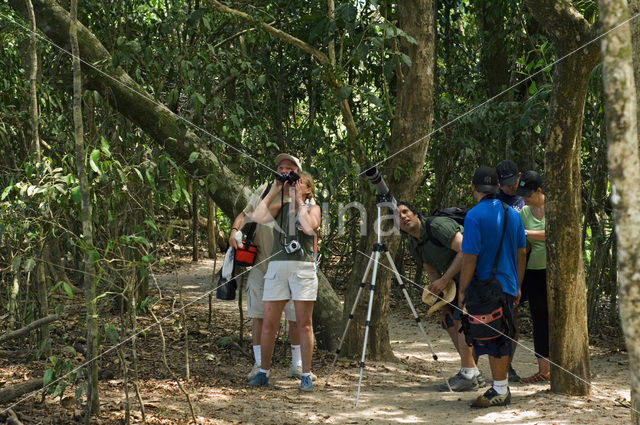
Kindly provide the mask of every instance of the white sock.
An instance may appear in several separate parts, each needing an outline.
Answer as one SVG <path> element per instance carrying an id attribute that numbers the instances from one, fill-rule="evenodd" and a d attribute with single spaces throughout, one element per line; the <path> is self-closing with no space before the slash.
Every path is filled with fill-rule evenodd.
<path id="1" fill-rule="evenodd" d="M 261 345 L 253 345 L 253 350 L 255 363 L 259 365 L 261 364 Z"/>
<path id="2" fill-rule="evenodd" d="M 307 372 L 309 373 L 302 373 L 301 376 L 303 377 L 307 376 L 309 377 L 311 376 L 311 372 Z"/>
<path id="3" fill-rule="evenodd" d="M 500 381 L 493 380 L 493 387 L 496 392 L 501 395 L 503 395 L 507 393 L 508 389 L 508 378 Z"/>
<path id="4" fill-rule="evenodd" d="M 260 372 L 263 373 L 265 373 L 268 378 L 269 375 L 269 370 L 267 370 L 260 368 Z"/>
<path id="5" fill-rule="evenodd" d="M 292 365 L 295 366 L 302 366 L 300 345 L 291 345 Z"/>
<path id="6" fill-rule="evenodd" d="M 479 375 L 479 371 L 477 367 L 470 368 L 462 367 L 460 370 L 461 375 L 466 379 L 471 379 Z"/>

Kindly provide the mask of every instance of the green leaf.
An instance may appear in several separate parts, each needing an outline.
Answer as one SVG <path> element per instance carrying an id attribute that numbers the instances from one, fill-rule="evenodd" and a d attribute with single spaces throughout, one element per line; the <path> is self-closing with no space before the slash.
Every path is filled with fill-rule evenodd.
<path id="1" fill-rule="evenodd" d="M 28 258 L 25 262 L 23 267 L 25 271 L 30 272 L 35 268 L 36 262 L 33 258 Z"/>
<path id="2" fill-rule="evenodd" d="M 200 154 L 199 153 L 199 152 L 194 151 L 193 153 L 192 151 L 189 157 L 189 161 L 190 163 L 194 163 L 198 158 Z"/>
<path id="3" fill-rule="evenodd" d="M 12 260 L 12 264 L 11 268 L 13 272 L 15 272 L 19 270 L 22 261 L 22 257 L 21 256 L 17 256 Z"/>
<path id="4" fill-rule="evenodd" d="M 46 370 L 43 377 L 43 386 L 45 386 L 49 384 L 52 380 L 54 375 L 54 370 L 51 368 L 50 368 Z"/>
<path id="5" fill-rule="evenodd" d="M 97 164 L 99 160 L 100 156 L 100 150 L 96 149 L 94 149 L 91 153 L 89 162 L 90 166 L 93 170 L 95 172 L 99 175 L 101 175 L 102 174 Z"/>
<path id="6" fill-rule="evenodd" d="M 14 187 L 12 186 L 7 186 L 3 191 L 1 197 L 0 195 L 0 200 L 4 200 L 8 195 L 12 189 Z"/>
<path id="7" fill-rule="evenodd" d="M 142 261 L 146 263 L 149 263 L 153 262 L 153 255 L 151 254 L 147 254 L 141 258 L 141 262 Z"/>
<path id="8" fill-rule="evenodd" d="M 62 282 L 62 284 L 63 288 L 69 299 L 74 299 L 73 291 L 72 290 L 70 286 L 67 282 Z"/>
<path id="9" fill-rule="evenodd" d="M 150 219 L 146 219 L 145 218 L 144 223 L 153 229 L 157 231 L 158 231 L 158 229 L 154 222 Z"/>
<path id="10" fill-rule="evenodd" d="M 537 88 L 536 84 L 534 80 L 531 80 L 531 85 L 530 85 L 528 90 L 529 92 L 529 94 L 533 94 L 537 92 L 538 91 Z"/>
<path id="11" fill-rule="evenodd" d="M 71 198 L 74 202 L 74 203 L 79 205 L 81 202 L 80 186 L 76 186 L 72 188 L 70 192 Z"/>
<path id="12" fill-rule="evenodd" d="M 401 59 L 404 64 L 408 66 L 412 66 L 412 62 L 411 58 L 407 55 L 403 53 L 401 53 Z"/>
<path id="13" fill-rule="evenodd" d="M 338 101 L 340 102 L 350 97 L 352 92 L 352 87 L 350 86 L 342 86 L 338 91 Z"/>

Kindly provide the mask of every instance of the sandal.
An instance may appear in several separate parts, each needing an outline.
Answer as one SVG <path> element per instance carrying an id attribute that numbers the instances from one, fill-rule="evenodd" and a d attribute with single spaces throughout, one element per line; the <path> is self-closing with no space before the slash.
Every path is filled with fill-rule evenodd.
<path id="1" fill-rule="evenodd" d="M 548 382 L 550 381 L 550 372 L 546 374 L 540 373 L 542 372 L 538 372 L 533 375 L 520 379 L 524 383 Z"/>

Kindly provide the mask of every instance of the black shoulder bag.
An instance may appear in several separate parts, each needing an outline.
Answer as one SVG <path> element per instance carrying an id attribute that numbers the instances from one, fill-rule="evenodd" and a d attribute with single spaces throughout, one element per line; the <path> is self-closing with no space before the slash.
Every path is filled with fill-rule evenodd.
<path id="1" fill-rule="evenodd" d="M 463 324 L 467 344 L 471 345 L 475 341 L 490 340 L 495 339 L 508 332 L 510 327 L 510 322 L 504 314 L 506 302 L 500 281 L 496 278 L 497 268 L 507 223 L 508 211 L 508 206 L 503 203 L 504 211 L 503 227 L 500 242 L 490 277 L 483 280 L 473 279 L 469 287 L 465 302 L 468 315 L 464 321 L 469 322 Z"/>

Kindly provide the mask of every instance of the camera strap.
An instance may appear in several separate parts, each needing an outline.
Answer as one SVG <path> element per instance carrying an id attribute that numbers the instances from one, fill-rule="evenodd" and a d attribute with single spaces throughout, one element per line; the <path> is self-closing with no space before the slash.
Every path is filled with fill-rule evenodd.
<path id="1" fill-rule="evenodd" d="M 252 243 L 255 232 L 257 227 L 257 222 L 253 221 L 250 226 L 245 238 L 245 243 L 248 245 Z M 261 196 L 261 199 L 264 199 L 269 192 L 272 185 L 272 183 L 268 183 L 265 190 L 264 191 Z"/>

